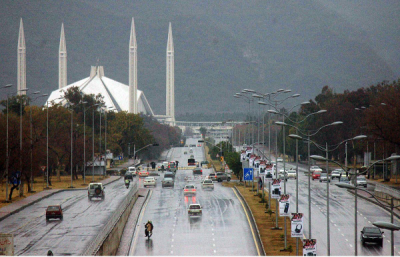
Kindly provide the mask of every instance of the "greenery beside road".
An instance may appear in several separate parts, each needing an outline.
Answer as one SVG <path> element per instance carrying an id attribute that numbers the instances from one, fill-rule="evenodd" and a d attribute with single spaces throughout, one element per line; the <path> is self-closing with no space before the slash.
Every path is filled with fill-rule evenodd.
<path id="1" fill-rule="evenodd" d="M 121 155 L 128 156 L 128 151 L 132 156 L 135 151 L 149 144 L 158 143 L 158 147 L 149 147 L 139 152 L 140 158 L 157 159 L 160 154 L 172 145 L 178 145 L 181 138 L 181 130 L 177 127 L 172 127 L 158 123 L 154 118 L 125 112 L 116 112 L 105 108 L 102 95 L 90 95 L 82 94 L 76 86 L 65 91 L 64 96 L 68 104 L 68 108 L 56 103 L 51 103 L 48 109 L 29 105 L 31 99 L 27 96 L 13 96 L 8 99 L 8 120 L 7 116 L 7 100 L 2 100 L 0 104 L 5 107 L 0 114 L 0 156 L 5 157 L 0 159 L 1 183 L 3 191 L 5 189 L 7 164 L 6 142 L 8 138 L 9 159 L 8 166 L 8 177 L 11 178 L 17 171 L 21 171 L 21 178 L 23 186 L 20 192 L 20 196 L 24 195 L 25 190 L 31 191 L 31 173 L 34 180 L 44 176 L 43 170 L 47 170 L 47 128 L 49 133 L 48 144 L 49 175 L 52 182 L 54 176 L 58 179 L 63 175 L 70 175 L 72 166 L 73 179 L 77 180 L 79 175 L 83 174 L 84 163 L 91 162 L 94 151 L 95 159 L 105 155 L 106 147 L 116 156 Z M 22 120 L 22 153 L 20 149 L 20 126 Z M 10 197 L 12 197 L 12 191 L 17 188 L 17 183 L 10 186 Z M 86 149 L 86 160 L 84 160 L 84 149 Z M 22 165 L 22 171 L 20 165 L 20 157 Z M 47 124 L 47 112 L 48 114 L 48 127 Z M 71 140 L 73 145 L 71 150 Z"/>

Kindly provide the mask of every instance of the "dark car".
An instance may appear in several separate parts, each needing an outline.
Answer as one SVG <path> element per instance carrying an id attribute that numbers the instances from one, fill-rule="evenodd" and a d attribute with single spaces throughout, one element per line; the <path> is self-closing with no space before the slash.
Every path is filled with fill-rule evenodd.
<path id="1" fill-rule="evenodd" d="M 61 205 L 51 205 L 47 207 L 46 212 L 46 220 L 48 220 L 52 218 L 57 219 L 63 220 L 63 214 L 62 210 Z"/>
<path id="2" fill-rule="evenodd" d="M 201 168 L 197 167 L 194 169 L 193 170 L 193 175 L 202 175 L 203 173 Z"/>
<path id="3" fill-rule="evenodd" d="M 224 181 L 225 180 L 229 182 L 231 180 L 231 176 L 223 172 L 217 172 L 216 177 L 217 175 L 217 181 L 220 182 Z"/>
<path id="4" fill-rule="evenodd" d="M 383 238 L 382 234 L 385 232 L 382 232 L 379 228 L 375 227 L 364 227 L 362 231 L 361 232 L 361 241 L 364 246 L 366 242 L 367 243 L 376 243 L 380 246 L 384 245 L 383 244 Z"/>
<path id="5" fill-rule="evenodd" d="M 350 184 L 350 181 L 348 177 L 344 175 L 343 175 L 339 178 L 339 182 L 341 183 L 345 183 Z"/>

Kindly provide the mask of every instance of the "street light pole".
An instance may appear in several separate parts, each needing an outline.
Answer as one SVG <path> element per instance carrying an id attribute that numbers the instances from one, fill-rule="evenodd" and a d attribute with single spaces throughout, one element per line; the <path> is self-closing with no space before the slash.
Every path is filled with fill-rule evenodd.
<path id="1" fill-rule="evenodd" d="M 5 202 L 8 202 L 8 182 L 9 184 L 8 177 L 8 171 L 9 157 L 8 146 L 9 148 L 8 139 L 8 122 L 9 124 L 8 115 L 8 108 L 9 98 L 9 94 L 7 94 L 7 105 L 6 107 L 7 111 L 7 115 L 6 120 L 7 118 L 6 125 L 7 123 L 6 128 L 6 193 Z M 8 84 L 2 87 L 3 88 L 9 88 L 13 85 L 12 84 Z"/>

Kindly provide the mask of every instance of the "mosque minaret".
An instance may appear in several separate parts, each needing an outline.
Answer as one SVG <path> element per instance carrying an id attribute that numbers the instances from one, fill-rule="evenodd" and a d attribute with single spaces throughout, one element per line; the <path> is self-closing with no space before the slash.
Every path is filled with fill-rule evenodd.
<path id="1" fill-rule="evenodd" d="M 132 17 L 131 30 L 130 36 L 129 51 L 129 113 L 133 113 L 136 114 L 138 113 L 137 92 L 137 45 L 135 27 L 134 20 Z"/>
<path id="2" fill-rule="evenodd" d="M 24 31 L 22 17 L 20 20 L 19 36 L 18 41 L 18 51 L 17 72 L 17 84 L 18 94 L 21 95 L 26 95 L 26 91 L 22 91 L 20 90 L 26 89 L 26 49 Z"/>
<path id="3" fill-rule="evenodd" d="M 174 49 L 171 23 L 169 23 L 168 39 L 167 43 L 166 60 L 166 115 L 168 120 L 169 118 L 172 123 L 172 126 L 175 121 L 175 111 L 174 106 L 175 108 L 174 93 Z"/>
<path id="4" fill-rule="evenodd" d="M 63 89 L 62 88 L 67 86 L 67 54 L 65 37 L 64 30 L 64 26 L 62 22 L 60 39 L 59 54 L 59 89 Z"/>

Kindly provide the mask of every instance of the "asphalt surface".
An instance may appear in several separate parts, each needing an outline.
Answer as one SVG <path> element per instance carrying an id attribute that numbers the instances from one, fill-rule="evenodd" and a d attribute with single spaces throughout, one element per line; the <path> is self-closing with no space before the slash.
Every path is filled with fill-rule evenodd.
<path id="1" fill-rule="evenodd" d="M 259 255 L 250 227 L 248 219 L 238 198 L 232 189 L 224 187 L 219 183 L 215 183 L 215 189 L 211 191 L 202 191 L 200 184 L 200 178 L 193 177 L 191 170 L 177 170 L 174 188 L 161 188 L 161 181 L 163 174 L 158 178 L 156 187 L 150 189 L 149 200 L 143 206 L 143 213 L 139 217 L 128 255 L 160 255 L 187 256 L 236 255 Z M 205 159 L 203 147 L 197 147 L 197 141 L 188 139 L 187 143 L 190 147 L 173 148 L 168 156 L 169 160 L 179 160 L 179 166 L 186 166 L 188 157 L 193 154 L 196 160 L 200 162 Z M 188 217 L 187 208 L 190 203 L 200 203 L 204 209 L 201 217 Z M 144 237 L 144 223 L 151 219 L 155 227 L 153 235 L 149 240 Z M 184 196 L 183 189 L 185 184 L 194 184 L 197 188 L 196 195 Z M 203 176 L 208 175 L 211 171 L 203 168 Z M 142 178 L 138 184 L 142 184 Z"/>
<path id="2" fill-rule="evenodd" d="M 384 229 L 384 238 L 383 247 L 374 244 L 370 244 L 363 246 L 360 239 L 361 231 L 364 226 L 373 226 L 372 223 L 376 221 L 383 221 L 390 222 L 390 213 L 382 208 L 368 201 L 371 197 L 368 193 L 358 190 L 357 205 L 357 230 L 355 230 L 355 201 L 354 192 L 335 186 L 338 182 L 335 178 L 329 185 L 329 207 L 330 254 L 337 256 L 353 256 L 355 253 L 355 234 L 357 237 L 357 245 L 358 255 L 370 256 L 383 255 L 391 255 L 391 250 L 390 231 Z M 312 238 L 317 240 L 317 255 L 327 255 L 328 242 L 327 223 L 327 197 L 326 182 L 319 182 L 319 180 L 311 181 L 310 185 L 311 193 L 311 230 Z M 308 181 L 308 177 L 304 174 L 304 170 L 308 169 L 308 165 L 299 165 L 299 190 L 298 211 L 304 214 L 304 224 L 303 228 L 304 238 L 308 238 L 309 234 Z M 291 202 L 290 212 L 296 212 L 296 179 L 289 179 L 286 183 L 286 192 L 290 194 Z M 396 231 L 394 234 L 394 247 L 395 255 L 400 255 L 400 235 Z M 374 189 L 374 182 L 370 181 L 366 189 L 372 193 Z M 295 164 L 291 163 L 286 163 L 286 169 L 295 168 Z M 400 221 L 396 216 L 393 223 L 400 225 Z M 278 163 L 278 170 L 283 168 L 283 163 Z M 397 210 L 395 214 L 400 214 Z M 301 255 L 302 249 L 299 250 Z"/>

